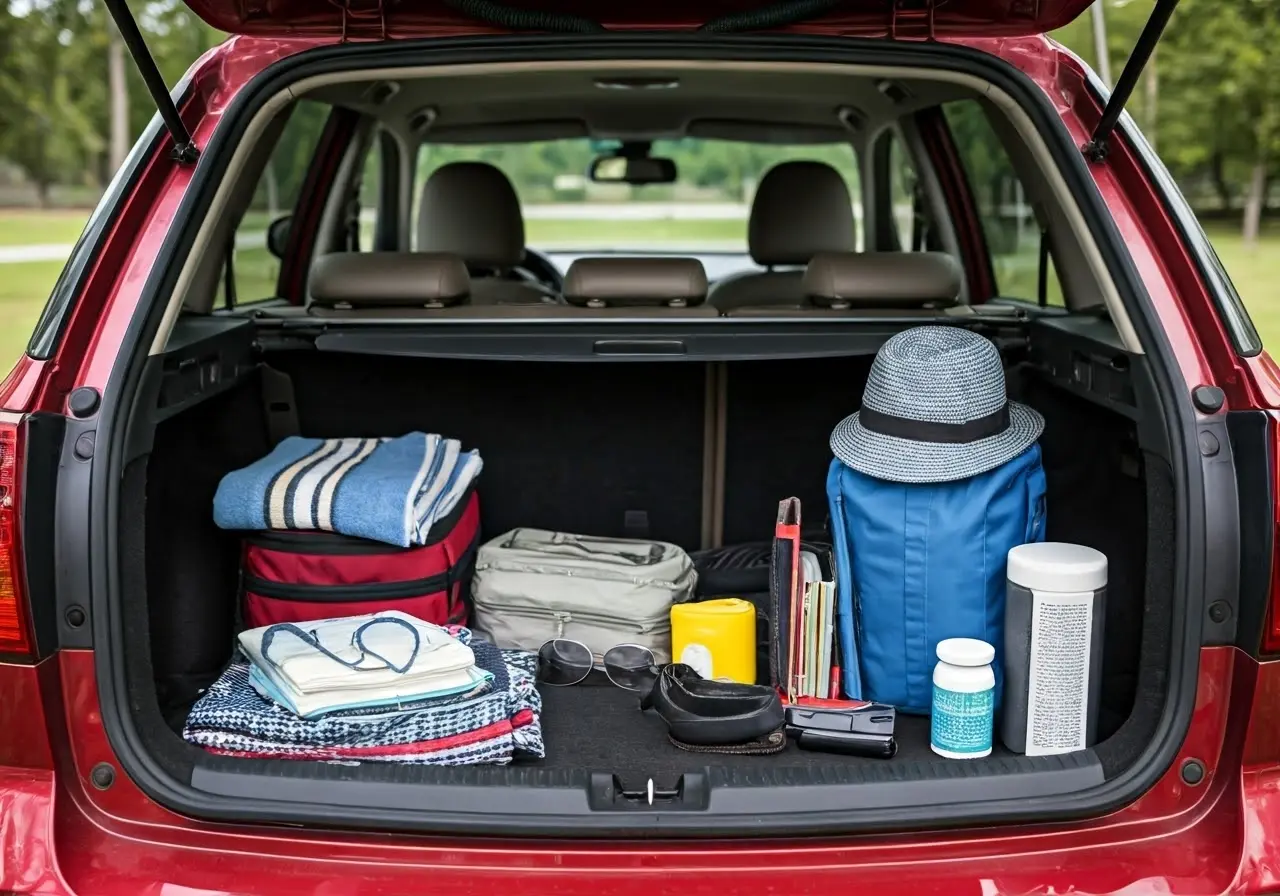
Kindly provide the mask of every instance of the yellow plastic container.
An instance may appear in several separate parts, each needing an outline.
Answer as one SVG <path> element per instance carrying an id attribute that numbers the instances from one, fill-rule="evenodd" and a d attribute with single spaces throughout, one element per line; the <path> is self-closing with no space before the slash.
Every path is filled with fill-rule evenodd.
<path id="1" fill-rule="evenodd" d="M 756 612 L 753 603 L 739 598 L 723 598 L 704 602 L 674 604 L 671 611 L 672 645 L 673 661 L 689 664 L 705 678 L 754 684 L 756 680 Z"/>

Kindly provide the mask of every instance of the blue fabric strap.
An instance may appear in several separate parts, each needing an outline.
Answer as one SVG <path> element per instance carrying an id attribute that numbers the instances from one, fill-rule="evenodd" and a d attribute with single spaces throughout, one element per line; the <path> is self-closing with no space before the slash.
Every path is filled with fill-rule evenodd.
<path id="1" fill-rule="evenodd" d="M 279 667 L 268 655 L 269 648 L 278 633 L 292 634 L 323 655 L 348 668 L 360 671 L 373 671 L 367 669 L 361 670 L 360 665 L 368 657 L 380 660 L 386 668 L 398 674 L 405 674 L 415 662 L 421 646 L 421 637 L 417 629 L 406 621 L 395 617 L 379 617 L 362 624 L 352 635 L 351 644 L 360 651 L 360 657 L 354 661 L 344 660 L 322 645 L 314 632 L 308 632 L 293 623 L 281 623 L 270 626 L 263 635 L 260 651 L 263 660 Z M 380 654 L 368 648 L 362 640 L 366 630 L 381 623 L 394 623 L 406 629 L 413 635 L 413 649 L 407 662 L 399 666 Z"/>

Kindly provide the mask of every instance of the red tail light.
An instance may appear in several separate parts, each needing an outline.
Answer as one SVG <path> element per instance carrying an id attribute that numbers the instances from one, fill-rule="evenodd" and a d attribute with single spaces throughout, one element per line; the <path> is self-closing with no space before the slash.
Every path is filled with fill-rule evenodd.
<path id="1" fill-rule="evenodd" d="M 31 638 L 28 625 L 19 533 L 20 501 L 20 462 L 22 445 L 19 426 L 14 416 L 0 413 L 0 652 L 27 654 L 31 652 Z"/>

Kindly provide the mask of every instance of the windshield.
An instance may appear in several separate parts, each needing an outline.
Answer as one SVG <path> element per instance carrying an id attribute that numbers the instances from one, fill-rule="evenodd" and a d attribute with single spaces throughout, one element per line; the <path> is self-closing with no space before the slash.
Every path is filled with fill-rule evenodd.
<path id="1" fill-rule="evenodd" d="M 859 196 L 858 171 L 854 151 L 848 144 L 780 145 L 697 139 L 653 142 L 650 155 L 673 159 L 677 171 L 674 183 L 642 186 L 590 182 L 586 174 L 594 157 L 611 152 L 615 145 L 584 139 L 524 143 L 476 145 L 423 144 L 418 154 L 417 175 L 419 187 L 438 167 L 457 161 L 484 161 L 502 170 L 512 182 L 522 205 L 528 247 L 550 252 L 707 253 L 746 254 L 748 214 L 756 186 L 770 167 L 787 160 L 810 160 L 828 163 L 844 176 L 852 197 Z"/>

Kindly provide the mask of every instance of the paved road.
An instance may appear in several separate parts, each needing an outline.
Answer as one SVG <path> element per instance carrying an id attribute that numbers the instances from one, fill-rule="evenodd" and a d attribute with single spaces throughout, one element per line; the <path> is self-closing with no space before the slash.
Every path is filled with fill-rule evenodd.
<path id="1" fill-rule="evenodd" d="M 49 261 L 64 260 L 70 253 L 73 246 L 69 244 L 34 244 L 6 247 L 0 247 L 0 264 L 7 263 Z"/>
<path id="2" fill-rule="evenodd" d="M 0 246 L 0 264 L 51 261 L 64 261 L 70 254 L 75 244 L 33 244 L 13 246 Z M 236 242 L 238 248 L 262 247 L 265 242 L 265 232 L 250 232 L 237 235 Z"/>

